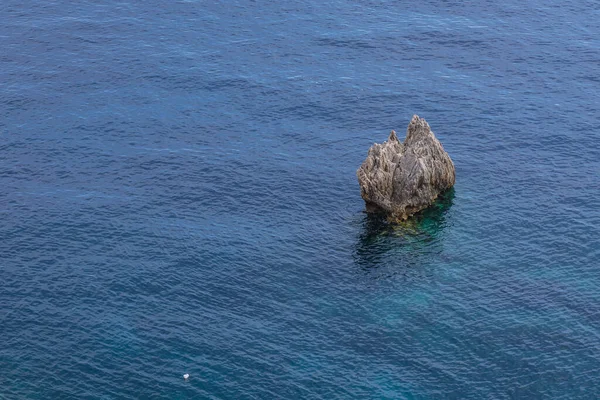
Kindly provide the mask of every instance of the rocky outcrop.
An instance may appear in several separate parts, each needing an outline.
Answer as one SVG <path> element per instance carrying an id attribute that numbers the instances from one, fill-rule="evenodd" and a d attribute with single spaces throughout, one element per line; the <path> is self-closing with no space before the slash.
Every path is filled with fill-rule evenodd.
<path id="1" fill-rule="evenodd" d="M 361 190 L 361 196 L 365 200 L 367 212 L 383 212 L 387 214 L 390 220 L 404 220 L 413 214 L 431 205 L 440 193 L 452 187 L 455 182 L 455 166 L 440 142 L 436 138 L 425 120 L 414 115 L 408 126 L 406 138 L 402 144 L 398 139 L 395 132 L 391 131 L 388 140 L 381 144 L 375 144 L 370 148 L 366 159 L 357 171 L 357 175 Z"/>

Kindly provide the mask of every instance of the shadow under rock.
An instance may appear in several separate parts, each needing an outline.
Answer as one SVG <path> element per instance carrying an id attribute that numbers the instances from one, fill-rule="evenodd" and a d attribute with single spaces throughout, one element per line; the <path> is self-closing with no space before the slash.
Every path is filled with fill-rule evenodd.
<path id="1" fill-rule="evenodd" d="M 439 256 L 443 249 L 443 233 L 448 224 L 446 217 L 447 212 L 452 205 L 454 197 L 454 189 L 452 188 L 439 196 L 437 200 L 428 208 L 416 214 L 407 220 L 400 223 L 389 223 L 384 215 L 365 213 L 362 223 L 362 231 L 357 242 L 355 252 L 355 261 L 360 268 L 366 272 L 371 272 L 382 267 L 390 269 L 389 273 L 394 274 L 393 269 L 397 272 L 405 267 L 419 266 L 431 259 L 432 256 Z"/>

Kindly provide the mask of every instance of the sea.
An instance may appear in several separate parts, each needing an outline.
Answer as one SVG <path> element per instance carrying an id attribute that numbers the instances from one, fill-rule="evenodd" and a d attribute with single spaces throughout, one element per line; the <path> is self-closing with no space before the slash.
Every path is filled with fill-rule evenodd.
<path id="1" fill-rule="evenodd" d="M 207 0 L 1 0 L 0 15 L 0 399 L 600 399 L 600 2 L 593 0 L 420 1 L 360 0 L 211 1 Z M 456 166 L 456 185 L 433 205 L 404 224 L 391 224 L 366 212 L 355 173 L 372 143 L 384 141 L 393 128 L 402 140 L 414 113 L 426 119 Z"/>

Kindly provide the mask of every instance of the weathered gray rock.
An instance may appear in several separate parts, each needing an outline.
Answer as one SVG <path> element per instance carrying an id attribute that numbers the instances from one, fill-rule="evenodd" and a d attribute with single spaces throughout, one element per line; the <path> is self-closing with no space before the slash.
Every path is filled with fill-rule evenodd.
<path id="1" fill-rule="evenodd" d="M 367 212 L 385 212 L 391 220 L 404 220 L 413 214 L 431 205 L 440 193 L 452 187 L 455 182 L 455 167 L 448 154 L 433 133 L 425 120 L 414 115 L 408 126 L 406 137 L 403 144 L 398 140 L 396 133 L 392 131 L 387 141 L 381 144 L 375 144 L 370 148 L 366 159 L 357 171 L 357 175 L 361 190 L 361 196 L 365 200 Z"/>

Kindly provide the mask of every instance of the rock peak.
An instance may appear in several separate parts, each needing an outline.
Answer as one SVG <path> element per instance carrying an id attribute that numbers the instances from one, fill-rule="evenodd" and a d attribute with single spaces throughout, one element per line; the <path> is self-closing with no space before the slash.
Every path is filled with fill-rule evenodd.
<path id="1" fill-rule="evenodd" d="M 433 132 L 431 130 L 429 124 L 425 120 L 417 115 L 413 115 L 407 129 L 407 133 L 405 143 L 406 144 L 407 140 L 409 143 L 415 140 L 426 137 L 433 136 Z"/>
<path id="2" fill-rule="evenodd" d="M 440 193 L 452 187 L 455 182 L 455 168 L 452 161 L 424 119 L 414 115 L 409 123 L 404 143 L 400 143 L 396 135 L 395 131 L 391 131 L 388 140 L 382 144 L 374 144 L 369 150 L 367 157 L 357 172 L 362 197 L 365 201 L 368 212 L 384 212 L 388 214 L 390 220 L 403 220 L 432 204 Z"/>

